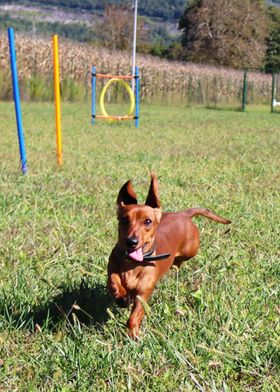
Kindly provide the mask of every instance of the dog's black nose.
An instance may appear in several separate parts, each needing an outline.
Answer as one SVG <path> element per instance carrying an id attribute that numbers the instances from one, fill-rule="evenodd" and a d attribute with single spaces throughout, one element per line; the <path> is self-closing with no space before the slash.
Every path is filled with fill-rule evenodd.
<path id="1" fill-rule="evenodd" d="M 138 245 L 138 241 L 137 237 L 131 236 L 133 237 L 128 237 L 126 243 L 128 248 L 132 249 L 136 247 Z"/>

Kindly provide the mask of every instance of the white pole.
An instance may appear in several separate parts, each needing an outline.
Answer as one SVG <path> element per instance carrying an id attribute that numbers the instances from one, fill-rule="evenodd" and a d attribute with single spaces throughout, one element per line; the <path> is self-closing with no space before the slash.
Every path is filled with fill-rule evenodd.
<path id="1" fill-rule="evenodd" d="M 133 41 L 133 45 L 132 64 L 132 73 L 133 77 L 135 75 L 136 57 L 136 51 L 137 33 L 137 22 L 138 4 L 138 0 L 135 0 L 134 7 L 134 22 Z M 135 79 L 132 79 L 132 89 L 134 92 L 135 84 Z"/>

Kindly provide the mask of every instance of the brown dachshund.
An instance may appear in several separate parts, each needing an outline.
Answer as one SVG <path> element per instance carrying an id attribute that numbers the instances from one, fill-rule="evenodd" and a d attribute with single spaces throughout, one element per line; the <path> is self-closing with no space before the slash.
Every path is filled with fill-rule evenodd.
<path id="1" fill-rule="evenodd" d="M 111 253 L 108 265 L 108 287 L 119 306 L 126 307 L 132 304 L 132 310 L 127 323 L 131 336 L 137 339 L 140 325 L 144 315 L 143 303 L 148 300 L 157 282 L 173 265 L 180 266 L 182 262 L 195 256 L 200 245 L 198 228 L 192 221 L 192 216 L 201 215 L 223 224 L 230 224 L 229 220 L 218 216 L 207 209 L 201 208 L 191 208 L 180 212 L 162 213 L 159 199 L 157 178 L 155 174 L 151 174 L 151 184 L 145 205 L 137 205 L 137 197 L 130 181 L 126 182 L 121 188 L 117 199 L 119 227 L 118 232 L 118 241 Z"/>

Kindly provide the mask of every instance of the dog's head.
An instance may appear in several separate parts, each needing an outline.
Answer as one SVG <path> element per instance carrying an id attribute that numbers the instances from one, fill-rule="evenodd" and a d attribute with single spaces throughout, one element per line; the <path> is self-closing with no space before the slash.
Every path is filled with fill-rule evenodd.
<path id="1" fill-rule="evenodd" d="M 144 255 L 151 251 L 155 244 L 155 232 L 161 218 L 161 212 L 160 203 L 158 195 L 158 185 L 156 175 L 152 173 L 150 186 L 147 198 L 144 205 L 138 204 L 136 194 L 130 181 L 126 182 L 122 187 L 119 192 L 117 200 L 119 227 L 119 245 L 128 259 L 138 262 L 143 262 L 144 258 Z"/>

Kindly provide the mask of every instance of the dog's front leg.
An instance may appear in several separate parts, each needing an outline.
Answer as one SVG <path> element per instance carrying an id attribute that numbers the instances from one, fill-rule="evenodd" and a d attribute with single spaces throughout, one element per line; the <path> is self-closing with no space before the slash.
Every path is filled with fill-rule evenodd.
<path id="1" fill-rule="evenodd" d="M 132 310 L 129 318 L 127 322 L 127 328 L 128 326 L 130 336 L 134 339 L 138 338 L 140 326 L 142 321 L 145 314 L 143 303 L 147 301 L 152 292 L 152 288 L 144 292 L 140 292 L 135 298 Z"/>
<path id="2" fill-rule="evenodd" d="M 111 273 L 108 277 L 108 281 L 107 285 L 109 290 L 113 296 L 118 306 L 122 307 L 123 308 L 128 307 L 130 303 L 130 297 L 122 284 L 120 276 L 116 273 Z"/>
<path id="3" fill-rule="evenodd" d="M 111 255 L 109 261 L 108 268 L 108 272 L 107 287 L 109 291 L 113 296 L 119 306 L 124 307 L 128 306 L 129 304 L 127 293 L 126 289 L 125 288 L 122 283 L 119 273 L 116 268 L 115 265 L 114 260 Z"/>

